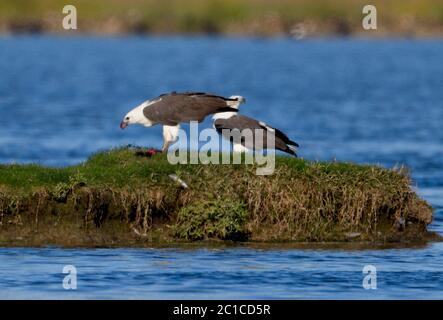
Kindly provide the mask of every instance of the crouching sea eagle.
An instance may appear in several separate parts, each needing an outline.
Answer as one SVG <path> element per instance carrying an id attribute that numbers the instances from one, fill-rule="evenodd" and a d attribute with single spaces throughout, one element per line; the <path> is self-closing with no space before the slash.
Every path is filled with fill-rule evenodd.
<path id="1" fill-rule="evenodd" d="M 128 125 L 135 124 L 140 124 L 149 127 L 159 124 L 163 124 L 163 135 L 164 141 L 162 151 L 165 153 L 172 142 L 176 141 L 181 123 L 188 123 L 192 121 L 202 122 L 208 115 L 222 112 L 237 112 L 240 102 L 235 96 L 228 98 L 211 94 L 198 92 L 189 92 L 179 93 L 173 92 L 168 94 L 164 94 L 154 99 L 146 101 L 132 110 L 125 116 L 120 125 L 121 129 L 125 129 Z"/>
<path id="2" fill-rule="evenodd" d="M 236 112 L 227 111 L 215 114 L 213 117 L 213 124 L 218 133 L 233 142 L 234 151 L 242 152 L 247 151 L 265 149 L 269 148 L 267 144 L 268 135 L 272 134 L 275 138 L 274 147 L 275 149 L 283 151 L 296 157 L 296 148 L 300 146 L 295 142 L 289 139 L 286 134 L 279 130 L 270 126 L 263 122 L 241 115 Z M 246 139 L 244 135 L 242 134 L 243 130 L 251 130 L 252 135 L 251 139 Z M 262 136 L 255 135 L 255 130 L 262 130 Z M 255 139 L 262 138 L 260 142 Z M 240 96 L 238 101 L 242 101 Z"/>

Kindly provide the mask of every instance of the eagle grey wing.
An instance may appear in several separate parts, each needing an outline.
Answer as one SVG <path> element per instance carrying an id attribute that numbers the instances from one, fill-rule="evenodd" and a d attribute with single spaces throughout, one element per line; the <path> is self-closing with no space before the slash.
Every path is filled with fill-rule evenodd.
<path id="1" fill-rule="evenodd" d="M 286 144 L 291 145 L 297 147 L 299 147 L 298 143 L 295 142 L 289 139 L 287 135 L 280 130 L 276 128 L 270 126 L 265 123 L 261 122 L 259 122 L 260 125 L 263 129 L 268 130 L 270 129 L 274 131 L 275 137 L 280 140 Z"/>
<path id="2" fill-rule="evenodd" d="M 184 121 L 196 120 L 201 122 L 209 115 L 223 111 L 227 111 L 228 107 L 226 100 L 221 97 L 209 95 L 193 95 L 188 97 L 192 101 L 186 109 L 186 113 L 183 115 Z M 231 111 L 238 111 L 235 109 L 231 109 Z"/>
<path id="3" fill-rule="evenodd" d="M 214 127 L 218 130 L 216 131 L 221 132 L 223 128 L 224 129 L 231 129 L 229 130 L 237 129 L 241 131 L 245 129 L 249 129 L 253 130 L 256 129 L 260 129 L 262 128 L 257 120 L 241 115 L 238 115 L 238 114 L 226 119 L 216 119 L 214 122 Z"/>
<path id="4" fill-rule="evenodd" d="M 228 136 L 227 132 L 223 131 L 223 129 L 227 129 L 232 130 L 236 129 L 241 131 L 245 129 L 249 129 L 253 131 L 253 143 L 245 141 L 244 137 L 236 138 L 237 141 L 241 141 L 241 144 L 249 149 L 256 149 L 257 143 L 255 133 L 255 129 L 263 129 L 262 140 L 260 144 L 263 148 L 267 148 L 267 142 L 268 134 L 272 133 L 275 138 L 275 149 L 280 150 L 296 156 L 294 147 L 298 147 L 298 144 L 292 141 L 281 131 L 272 127 L 271 127 L 264 123 L 248 117 L 240 115 L 237 115 L 227 119 L 218 119 L 214 122 L 214 126 L 218 132 L 227 138 L 232 138 L 232 133 Z"/>
<path id="5" fill-rule="evenodd" d="M 276 128 L 270 126 L 263 122 L 259 122 L 259 125 L 266 130 L 265 133 L 272 132 L 275 138 L 275 149 L 283 151 L 292 155 L 297 156 L 295 151 L 296 151 L 295 147 L 299 147 L 298 143 L 295 142 L 289 139 L 287 135 L 280 130 Z M 267 136 L 268 135 L 264 134 L 263 140 L 263 145 L 267 145 Z"/>
<path id="6" fill-rule="evenodd" d="M 159 123 L 170 126 L 177 125 L 180 121 L 176 114 L 184 105 L 185 101 L 179 96 L 175 94 L 166 94 L 160 96 L 156 99 L 152 103 L 147 105 L 143 110 L 144 116 L 154 123 Z"/>
<path id="7" fill-rule="evenodd" d="M 233 143 L 239 143 L 249 149 L 254 149 L 255 142 L 254 131 L 256 129 L 262 129 L 258 121 L 248 117 L 237 114 L 229 118 L 225 119 L 216 119 L 214 122 L 214 127 L 217 131 L 221 135 Z M 248 131 L 243 130 L 252 130 L 248 133 L 252 135 L 253 141 L 246 139 Z"/>
<path id="8" fill-rule="evenodd" d="M 182 122 L 186 122 L 195 121 L 202 122 L 208 115 L 223 111 L 232 110 L 237 110 L 228 107 L 227 104 L 228 99 L 218 96 L 201 93 L 173 93 L 160 96 L 156 102 L 146 107 L 143 111 L 144 115 L 153 122 L 166 124 L 169 125 L 175 125 Z"/>

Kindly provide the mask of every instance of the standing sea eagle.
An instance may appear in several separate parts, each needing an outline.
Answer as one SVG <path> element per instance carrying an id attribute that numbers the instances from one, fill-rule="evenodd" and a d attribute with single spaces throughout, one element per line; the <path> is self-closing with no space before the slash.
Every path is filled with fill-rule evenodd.
<path id="1" fill-rule="evenodd" d="M 232 141 L 234 145 L 234 151 L 241 152 L 252 150 L 267 149 L 267 137 L 269 133 L 275 136 L 275 143 L 274 148 L 290 154 L 296 157 L 296 147 L 300 147 L 297 143 L 289 139 L 286 134 L 279 130 L 270 126 L 263 122 L 241 115 L 240 115 L 235 112 L 228 111 L 215 114 L 213 117 L 214 122 L 213 124 L 218 133 Z M 263 130 L 262 139 L 263 140 L 261 144 L 257 144 L 255 133 L 255 129 Z M 246 129 L 251 130 L 252 136 L 250 140 L 246 139 L 245 135 L 240 134 Z"/>
<path id="2" fill-rule="evenodd" d="M 159 124 L 163 124 L 163 134 L 164 142 L 162 151 L 166 152 L 170 144 L 174 142 L 178 137 L 178 132 L 180 127 L 180 123 L 186 123 L 192 121 L 202 122 L 208 115 L 223 112 L 236 112 L 239 104 L 240 103 L 236 97 L 227 98 L 211 94 L 198 92 L 189 92 L 179 93 L 174 92 L 167 94 L 163 94 L 154 99 L 146 101 L 132 110 L 125 116 L 120 125 L 120 129 L 124 129 L 131 124 L 140 124 L 149 127 Z"/>

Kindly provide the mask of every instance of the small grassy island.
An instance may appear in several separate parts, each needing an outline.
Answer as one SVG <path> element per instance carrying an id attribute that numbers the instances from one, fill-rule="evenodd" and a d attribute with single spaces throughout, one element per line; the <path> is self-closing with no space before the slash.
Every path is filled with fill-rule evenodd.
<path id="1" fill-rule="evenodd" d="M 277 157 L 275 174 L 267 176 L 258 176 L 253 165 L 170 165 L 164 155 L 144 156 L 140 149 L 127 147 L 95 154 L 83 164 L 62 168 L 50 168 L 37 165 L 0 165 L 0 246 L 42 246 L 46 245 L 75 246 L 138 246 L 174 243 L 186 243 L 198 240 L 223 240 L 261 242 L 365 242 L 374 243 L 423 241 L 435 237 L 425 229 L 432 220 L 433 209 L 411 189 L 409 176 L 403 172 L 372 166 L 333 162 L 314 162 L 286 157 Z"/>

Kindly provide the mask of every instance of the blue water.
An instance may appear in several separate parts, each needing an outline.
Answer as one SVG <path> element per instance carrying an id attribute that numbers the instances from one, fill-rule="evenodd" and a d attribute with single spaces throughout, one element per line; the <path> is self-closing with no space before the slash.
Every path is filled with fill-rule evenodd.
<path id="1" fill-rule="evenodd" d="M 443 40 L 312 40 L 299 42 L 287 39 L 165 38 L 82 38 L 19 37 L 0 39 L 0 163 L 38 163 L 60 166 L 81 162 L 96 151 L 121 145 L 132 144 L 161 147 L 161 128 L 132 127 L 123 132 L 117 126 L 127 111 L 144 100 L 167 91 L 202 90 L 224 95 L 241 94 L 247 98 L 247 104 L 242 106 L 242 112 L 280 128 L 301 145 L 299 156 L 309 159 L 328 160 L 334 159 L 362 163 L 375 163 L 388 167 L 404 164 L 411 168 L 414 188 L 435 207 L 435 217 L 431 229 L 443 235 Z M 190 298 L 443 298 L 443 243 L 432 243 L 421 247 L 359 250 L 354 248 L 263 248 L 249 247 L 120 249 L 0 248 L 0 298 Z M 377 268 L 377 290 L 364 290 L 362 268 L 369 263 Z M 63 290 L 64 265 L 73 265 L 77 268 L 78 290 Z"/>

